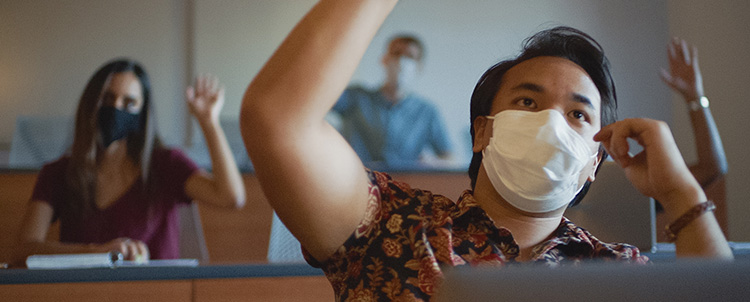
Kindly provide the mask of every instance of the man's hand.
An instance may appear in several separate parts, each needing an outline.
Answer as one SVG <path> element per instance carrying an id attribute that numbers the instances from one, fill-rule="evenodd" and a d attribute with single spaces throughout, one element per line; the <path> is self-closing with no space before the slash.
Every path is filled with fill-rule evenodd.
<path id="1" fill-rule="evenodd" d="M 705 200 L 705 196 L 697 182 L 688 169 L 675 143 L 669 128 L 665 122 L 648 119 L 626 119 L 606 126 L 594 137 L 594 141 L 600 141 L 616 163 L 624 169 L 627 177 L 642 194 L 652 197 L 662 202 L 668 212 L 678 215 L 694 205 Z M 628 137 L 639 143 L 645 149 L 634 156 L 629 153 Z"/>

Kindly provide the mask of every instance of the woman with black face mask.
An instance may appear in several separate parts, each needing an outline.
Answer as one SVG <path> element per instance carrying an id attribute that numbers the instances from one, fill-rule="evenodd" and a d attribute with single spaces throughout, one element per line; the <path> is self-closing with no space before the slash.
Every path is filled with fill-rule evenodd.
<path id="1" fill-rule="evenodd" d="M 179 150 L 167 148 L 161 144 L 155 130 L 149 78 L 143 68 L 135 60 L 119 59 L 107 63 L 94 74 L 85 87 L 77 109 L 74 139 L 70 154 L 44 166 L 39 174 L 20 234 L 18 252 L 15 260 L 21 262 L 30 254 L 78 253 L 120 251 L 127 260 L 167 259 L 179 257 L 179 224 L 176 207 L 189 204 L 193 200 L 230 208 L 238 208 L 244 205 L 245 192 L 243 183 L 222 129 L 219 124 L 219 113 L 224 101 L 224 91 L 214 76 L 200 76 L 186 92 L 186 100 L 191 113 L 199 122 L 212 159 L 212 174 L 200 169 Z M 60 242 L 45 242 L 49 227 L 56 219 L 60 219 Z"/>

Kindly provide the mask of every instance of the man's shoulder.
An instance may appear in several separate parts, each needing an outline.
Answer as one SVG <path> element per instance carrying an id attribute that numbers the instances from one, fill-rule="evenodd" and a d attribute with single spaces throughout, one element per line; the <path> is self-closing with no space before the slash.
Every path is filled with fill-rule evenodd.
<path id="1" fill-rule="evenodd" d="M 401 102 L 402 104 L 406 104 L 410 107 L 415 108 L 419 108 L 420 111 L 427 111 L 435 113 L 437 112 L 437 105 L 425 96 L 413 92 L 407 95 Z"/>
<path id="2" fill-rule="evenodd" d="M 340 96 L 336 104 L 333 108 L 334 111 L 360 110 L 362 106 L 368 107 L 372 104 L 377 102 L 380 95 L 377 90 L 370 89 L 361 85 L 353 85 L 346 88 Z"/>
<path id="3" fill-rule="evenodd" d="M 377 89 L 372 89 L 360 84 L 355 84 L 346 88 L 344 92 L 344 95 L 355 96 L 366 97 L 370 97 L 377 96 L 379 93 Z"/>
<path id="4" fill-rule="evenodd" d="M 430 106 L 434 106 L 434 103 L 427 97 L 416 92 L 412 92 L 407 95 L 406 95 L 405 99 L 408 99 L 412 101 L 417 102 L 421 104 L 425 104 Z"/>

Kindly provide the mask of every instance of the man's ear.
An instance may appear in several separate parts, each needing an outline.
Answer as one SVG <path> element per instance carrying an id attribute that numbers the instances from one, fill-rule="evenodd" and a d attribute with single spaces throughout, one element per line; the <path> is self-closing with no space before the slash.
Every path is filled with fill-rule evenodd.
<path id="1" fill-rule="evenodd" d="M 595 179 L 595 175 L 600 162 L 601 162 L 602 158 L 602 154 L 600 152 L 595 158 L 595 159 L 593 162 L 593 167 L 589 176 L 588 177 L 588 181 L 593 182 Z"/>
<path id="2" fill-rule="evenodd" d="M 489 139 L 491 138 L 492 134 L 491 122 L 484 116 L 478 116 L 474 121 L 474 135 L 473 152 L 479 152 L 483 151 L 485 147 L 489 144 Z"/>

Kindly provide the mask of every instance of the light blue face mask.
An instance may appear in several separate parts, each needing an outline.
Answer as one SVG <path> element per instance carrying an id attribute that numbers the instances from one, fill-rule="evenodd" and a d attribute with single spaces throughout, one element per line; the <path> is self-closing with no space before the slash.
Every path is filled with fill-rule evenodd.
<path id="1" fill-rule="evenodd" d="M 567 205 L 583 187 L 579 182 L 582 170 L 597 156 L 597 152 L 591 153 L 591 143 L 570 127 L 561 113 L 555 110 L 546 110 L 535 112 L 512 110 L 505 110 L 492 117 L 487 117 L 493 120 L 493 133 L 488 145 L 483 151 L 483 164 L 490 180 L 496 190 L 508 203 L 521 210 L 532 213 L 542 213 L 556 210 Z"/>
<path id="2" fill-rule="evenodd" d="M 402 56 L 399 60 L 400 71 L 397 78 L 399 88 L 405 91 L 410 91 L 414 86 L 416 82 L 418 75 L 418 62 L 414 59 Z"/>

